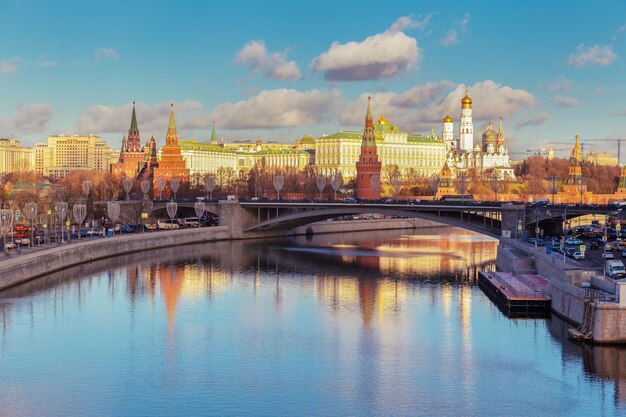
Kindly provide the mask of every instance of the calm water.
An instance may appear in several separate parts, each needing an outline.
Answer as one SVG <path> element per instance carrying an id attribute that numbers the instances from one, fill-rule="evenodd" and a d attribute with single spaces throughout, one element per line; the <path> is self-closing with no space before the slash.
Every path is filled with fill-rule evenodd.
<path id="1" fill-rule="evenodd" d="M 476 286 L 475 271 L 494 267 L 496 243 L 488 238 L 455 229 L 408 232 L 359 233 L 259 243 L 223 242 L 136 254 L 79 267 L 0 293 L 0 416 L 281 415 L 586 416 L 626 414 L 626 350 L 622 348 L 584 347 L 566 341 L 567 325 L 558 320 L 508 320 Z"/>

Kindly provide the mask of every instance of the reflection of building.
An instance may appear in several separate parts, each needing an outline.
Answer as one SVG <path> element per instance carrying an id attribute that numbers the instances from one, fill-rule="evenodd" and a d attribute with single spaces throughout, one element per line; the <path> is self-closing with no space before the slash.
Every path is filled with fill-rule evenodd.
<path id="1" fill-rule="evenodd" d="M 154 174 L 155 188 L 157 179 L 162 175 L 168 181 L 175 177 L 184 182 L 189 182 L 190 171 L 186 166 L 182 153 L 182 149 L 178 142 L 178 137 L 174 113 L 172 105 L 166 138 L 166 143 L 161 149 L 161 154 L 157 167 L 153 169 Z M 143 151 L 142 156 L 143 159 Z"/>
<path id="2" fill-rule="evenodd" d="M 37 144 L 35 150 L 35 163 L 36 169 L 43 169 L 43 175 L 49 176 L 54 179 L 65 178 L 70 172 L 78 170 L 92 170 L 107 171 L 109 168 L 111 149 L 100 137 L 92 135 L 85 136 L 77 135 L 68 136 L 66 135 L 59 135 L 57 136 L 49 136 L 47 144 Z"/>
<path id="3" fill-rule="evenodd" d="M 502 118 L 497 131 L 493 128 L 493 124 L 489 123 L 488 127 L 482 135 L 482 140 L 480 144 L 474 144 L 472 113 L 472 101 L 466 89 L 466 94 L 461 101 L 461 120 L 459 126 L 459 143 L 456 149 L 448 150 L 448 162 L 453 170 L 475 170 L 479 175 L 488 171 L 492 172 L 500 178 L 507 178 L 514 179 L 514 172 L 510 165 L 508 152 L 505 146 L 505 133 L 502 126 Z M 450 127 L 452 123 L 450 115 L 443 119 L 443 130 L 447 143 L 452 143 L 450 139 Z"/>
<path id="4" fill-rule="evenodd" d="M 14 139 L 0 139 L 0 173 L 8 173 L 27 172 L 33 170 L 34 160 L 34 152 L 32 148 L 21 147 L 21 141 Z"/>

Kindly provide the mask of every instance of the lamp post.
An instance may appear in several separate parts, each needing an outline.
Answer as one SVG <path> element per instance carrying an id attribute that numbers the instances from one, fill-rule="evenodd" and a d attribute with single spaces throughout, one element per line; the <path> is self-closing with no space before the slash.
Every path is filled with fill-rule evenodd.
<path id="1" fill-rule="evenodd" d="M 60 202 L 55 203 L 55 207 L 54 210 L 56 215 L 59 219 L 60 228 L 61 236 L 61 243 L 64 243 L 63 228 L 63 224 L 66 216 L 68 212 L 68 206 L 67 202 L 63 201 L 58 201 Z"/>
<path id="2" fill-rule="evenodd" d="M 176 195 L 180 185 L 180 180 L 179 178 L 173 177 L 170 181 L 170 187 L 174 195 L 174 200 L 176 200 Z"/>
<path id="3" fill-rule="evenodd" d="M 209 200 L 212 199 L 212 193 L 215 187 L 215 182 L 213 176 L 210 175 L 206 175 L 204 179 L 204 186 L 209 198 Z M 256 187 L 255 189 L 255 197 L 256 195 Z"/>
<path id="4" fill-rule="evenodd" d="M 110 201 L 108 202 L 107 203 L 107 212 L 108 216 L 112 223 L 113 227 L 112 234 L 114 234 L 115 224 L 120 214 L 120 206 L 119 202 L 115 201 Z"/>
<path id="5" fill-rule="evenodd" d="M 143 194 L 143 200 L 147 200 L 150 187 L 150 183 L 148 180 L 144 180 L 140 182 L 140 187 Z"/>
<path id="6" fill-rule="evenodd" d="M 557 176 L 553 174 L 548 177 L 548 188 L 551 195 L 552 193 L 552 203 L 554 206 L 555 202 L 555 195 L 558 191 L 558 189 L 560 185 L 560 178 Z"/>
<path id="7" fill-rule="evenodd" d="M 31 224 L 31 246 L 34 246 L 34 221 L 37 215 L 38 208 L 37 203 L 33 202 L 28 202 L 30 203 L 26 203 L 23 210 L 26 217 L 30 222 Z"/>
<path id="8" fill-rule="evenodd" d="M 320 200 L 324 199 L 323 198 L 323 192 L 326 186 L 326 177 L 322 175 L 318 175 L 316 178 L 316 185 L 318 190 L 320 194 Z"/>
<path id="9" fill-rule="evenodd" d="M 576 183 L 577 189 L 580 195 L 581 206 L 583 203 L 583 196 L 587 189 L 587 180 L 586 178 L 581 176 L 576 179 Z"/>
<path id="10" fill-rule="evenodd" d="M 159 200 L 162 200 L 162 196 L 164 189 L 165 191 L 166 183 L 166 178 L 162 175 L 157 178 L 156 183 L 157 190 L 159 191 Z"/>
<path id="11" fill-rule="evenodd" d="M 332 178 L 330 183 L 332 188 L 334 192 L 334 200 L 338 199 L 337 198 L 337 192 L 341 184 L 341 178 L 339 174 L 337 173 L 335 173 Z"/>
<path id="12" fill-rule="evenodd" d="M 127 177 L 125 177 L 124 179 L 123 177 L 122 184 L 123 188 L 126 194 L 126 201 L 130 200 L 129 199 L 129 194 L 132 189 L 133 184 L 133 180 L 131 178 Z"/>
<path id="13" fill-rule="evenodd" d="M 78 234 L 79 240 L 81 237 L 81 230 L 82 224 L 85 219 L 87 210 L 86 204 L 78 203 L 73 205 L 73 216 L 79 227 L 78 230 Z"/>
<path id="14" fill-rule="evenodd" d="M 5 255 L 9 255 L 7 248 L 6 236 L 8 232 L 12 229 L 13 219 L 13 212 L 10 208 L 5 208 L 0 211 L 0 231 L 3 235 L 3 242 Z"/>
<path id="15" fill-rule="evenodd" d="M 275 174 L 273 177 L 273 184 L 275 189 L 277 193 L 277 200 L 280 200 L 280 192 L 283 186 L 284 182 L 284 178 L 282 174 Z"/>

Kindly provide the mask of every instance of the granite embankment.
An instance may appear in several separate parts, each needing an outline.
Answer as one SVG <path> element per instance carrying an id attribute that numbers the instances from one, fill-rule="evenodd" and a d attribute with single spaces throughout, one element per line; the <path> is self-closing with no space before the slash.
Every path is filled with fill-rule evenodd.
<path id="1" fill-rule="evenodd" d="M 626 283 L 616 282 L 610 278 L 599 275 L 593 270 L 585 268 L 581 263 L 565 259 L 560 255 L 545 253 L 545 248 L 535 248 L 519 240 L 501 238 L 496 263 L 499 270 L 519 274 L 535 273 L 549 280 L 548 294 L 551 298 L 551 311 L 564 318 L 588 335 L 590 340 L 596 343 L 626 343 Z"/>
<path id="2" fill-rule="evenodd" d="M 285 236 L 287 231 L 278 231 L 246 234 L 242 237 L 234 236 L 228 225 L 203 228 L 141 233 L 94 239 L 78 240 L 68 243 L 10 257 L 0 260 L 0 290 L 4 289 L 35 278 L 44 276 L 52 272 L 97 260 L 114 257 L 118 255 L 206 242 L 234 239 L 255 239 Z M 375 220 L 363 220 L 320 222 L 294 229 L 288 234 L 327 233 L 341 233 L 357 231 L 407 229 L 444 226 L 427 220 L 413 219 L 377 219 Z"/>

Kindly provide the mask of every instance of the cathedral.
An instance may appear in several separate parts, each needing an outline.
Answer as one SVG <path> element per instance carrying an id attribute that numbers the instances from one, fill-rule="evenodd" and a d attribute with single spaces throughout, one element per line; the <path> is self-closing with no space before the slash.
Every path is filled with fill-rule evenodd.
<path id="1" fill-rule="evenodd" d="M 474 169 L 477 175 L 495 175 L 500 178 L 515 179 L 513 169 L 510 165 L 508 152 L 505 146 L 505 134 L 502 124 L 502 118 L 500 118 L 498 130 L 496 132 L 491 121 L 483 134 L 481 143 L 474 143 L 472 115 L 472 101 L 467 92 L 461 101 L 461 116 L 459 126 L 459 133 L 458 142 L 454 137 L 454 119 L 448 115 L 443 119 L 443 127 L 442 138 L 446 146 L 448 166 L 456 173 Z"/>

